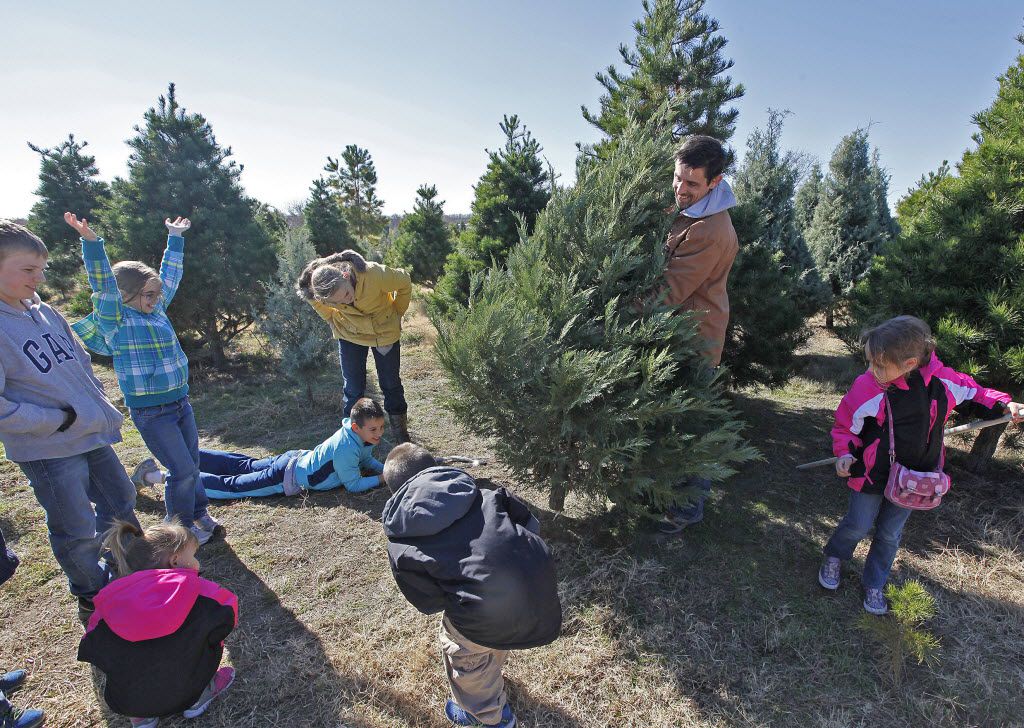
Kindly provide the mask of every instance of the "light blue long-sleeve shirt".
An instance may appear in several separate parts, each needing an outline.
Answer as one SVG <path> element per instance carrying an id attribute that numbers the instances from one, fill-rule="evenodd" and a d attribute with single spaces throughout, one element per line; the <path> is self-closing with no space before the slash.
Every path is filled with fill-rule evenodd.
<path id="1" fill-rule="evenodd" d="M 328 490 L 343 485 L 349 492 L 362 492 L 377 486 L 380 482 L 376 476 L 361 476 L 361 470 L 365 469 L 379 473 L 383 472 L 383 464 L 372 456 L 373 445 L 365 443 L 352 429 L 351 418 L 344 418 L 342 427 L 314 449 L 300 456 L 296 464 L 295 474 L 296 482 L 307 490 Z"/>

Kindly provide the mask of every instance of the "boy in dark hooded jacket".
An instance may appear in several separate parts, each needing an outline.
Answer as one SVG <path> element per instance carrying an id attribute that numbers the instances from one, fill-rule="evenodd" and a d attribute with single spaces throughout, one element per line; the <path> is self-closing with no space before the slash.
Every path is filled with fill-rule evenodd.
<path id="1" fill-rule="evenodd" d="M 554 642 L 561 628 L 561 611 L 553 563 L 549 549 L 538 534 L 540 524 L 524 503 L 503 489 L 480 490 L 470 475 L 455 468 L 438 466 L 431 453 L 411 443 L 394 447 L 384 465 L 384 480 L 395 492 L 385 507 L 382 520 L 388 540 L 388 557 L 398 586 L 412 605 L 425 614 L 443 612 L 439 633 L 444 664 L 453 696 L 445 706 L 446 715 L 455 725 L 515 727 L 516 719 L 507 703 L 502 671 L 509 650 L 536 647 Z"/>

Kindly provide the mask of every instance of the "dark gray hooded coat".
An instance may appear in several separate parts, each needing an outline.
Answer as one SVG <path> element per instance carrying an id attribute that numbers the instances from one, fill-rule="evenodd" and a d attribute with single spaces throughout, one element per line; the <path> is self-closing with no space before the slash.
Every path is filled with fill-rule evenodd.
<path id="1" fill-rule="evenodd" d="M 495 649 L 523 649 L 547 644 L 557 639 L 561 624 L 561 610 L 551 552 L 537 533 L 540 524 L 524 503 L 502 488 L 481 491 L 468 473 L 449 467 L 434 467 L 417 474 L 398 490 L 386 504 L 382 519 L 387 539 L 389 560 L 399 588 L 414 607 L 427 614 L 443 611 L 458 632 L 478 644 Z"/>

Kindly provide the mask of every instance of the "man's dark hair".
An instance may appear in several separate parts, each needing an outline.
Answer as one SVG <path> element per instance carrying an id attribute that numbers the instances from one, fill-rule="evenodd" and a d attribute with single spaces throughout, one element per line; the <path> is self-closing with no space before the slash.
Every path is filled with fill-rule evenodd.
<path id="1" fill-rule="evenodd" d="M 381 419 L 385 418 L 385 413 L 381 405 L 371 398 L 360 398 L 353 406 L 350 415 L 352 422 L 360 427 L 364 427 L 369 419 Z"/>
<path id="2" fill-rule="evenodd" d="M 430 467 L 434 467 L 438 464 L 432 454 L 424 448 L 413 443 L 402 443 L 393 448 L 388 455 L 384 465 L 383 475 L 385 482 L 391 490 L 396 490 L 417 474 Z"/>
<path id="3" fill-rule="evenodd" d="M 694 169 L 703 168 L 705 172 L 706 181 L 710 183 L 714 178 L 723 173 L 727 162 L 727 157 L 724 147 L 720 141 L 707 135 L 691 135 L 684 140 L 675 153 L 675 160 Z"/>

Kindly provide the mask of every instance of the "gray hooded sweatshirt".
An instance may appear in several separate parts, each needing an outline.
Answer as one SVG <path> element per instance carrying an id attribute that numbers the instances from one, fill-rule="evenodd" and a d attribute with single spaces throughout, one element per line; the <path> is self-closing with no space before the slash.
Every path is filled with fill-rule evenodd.
<path id="1" fill-rule="evenodd" d="M 36 297 L 16 308 L 0 300 L 0 438 L 9 461 L 22 462 L 76 455 L 120 441 L 120 428 L 123 417 L 107 398 L 102 385 L 93 373 L 90 358 L 61 315 Z M 77 418 L 65 432 L 56 432 L 66 418 L 65 407 L 74 408 Z"/>

